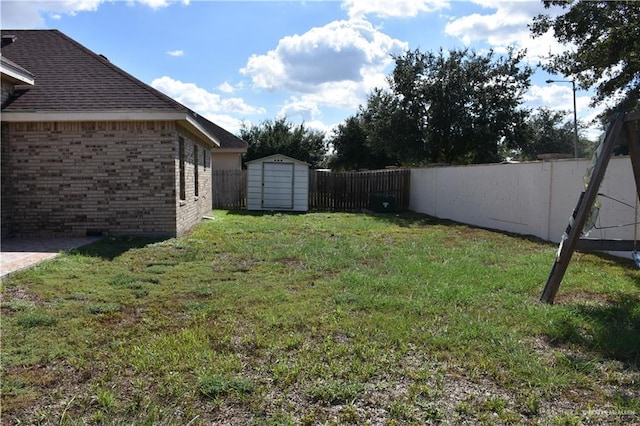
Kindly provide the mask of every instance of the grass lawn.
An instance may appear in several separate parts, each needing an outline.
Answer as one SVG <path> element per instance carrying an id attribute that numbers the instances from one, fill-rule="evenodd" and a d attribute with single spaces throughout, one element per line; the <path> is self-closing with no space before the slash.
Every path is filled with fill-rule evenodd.
<path id="1" fill-rule="evenodd" d="M 555 245 L 437 220 L 419 214 L 381 215 L 314 213 L 299 215 L 214 211 L 215 219 L 198 224 L 187 237 L 158 241 L 125 238 L 107 239 L 9 277 L 2 284 L 2 424 L 120 424 L 133 425 L 214 424 L 299 425 L 334 424 L 625 424 L 640 423 L 640 273 L 630 261 L 576 252 L 553 306 L 538 303 L 557 249 Z"/>

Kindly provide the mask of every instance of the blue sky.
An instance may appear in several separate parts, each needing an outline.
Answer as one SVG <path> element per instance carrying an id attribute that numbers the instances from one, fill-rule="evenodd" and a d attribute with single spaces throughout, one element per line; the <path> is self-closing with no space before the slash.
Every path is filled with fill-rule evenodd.
<path id="1" fill-rule="evenodd" d="M 534 67 L 549 53 L 565 50 L 549 35 L 534 40 L 529 37 L 527 26 L 535 15 L 545 12 L 541 1 L 441 0 L 243 1 L 181 1 L 153 0 L 135 1 L 73 0 L 1 1 L 0 8 L 2 29 L 58 29 L 95 52 L 104 55 L 113 63 L 229 130 L 237 134 L 242 124 L 258 124 L 264 120 L 286 116 L 288 120 L 327 132 L 355 113 L 374 87 L 384 87 L 393 65 L 390 55 L 418 48 L 423 51 L 469 47 L 481 52 L 491 48 L 501 53 L 510 45 L 528 50 L 527 61 Z M 564 79 L 537 69 L 526 97 L 526 106 L 573 110 L 571 83 L 545 84 L 546 78 Z M 589 107 L 590 92 L 577 91 L 578 119 L 590 120 L 600 112 Z"/>

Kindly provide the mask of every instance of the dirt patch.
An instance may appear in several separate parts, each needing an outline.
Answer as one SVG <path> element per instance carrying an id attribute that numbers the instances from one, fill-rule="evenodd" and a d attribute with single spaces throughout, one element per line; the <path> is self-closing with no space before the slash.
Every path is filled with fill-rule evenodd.
<path id="1" fill-rule="evenodd" d="M 0 302 L 3 313 L 13 312 L 29 307 L 44 306 L 44 300 L 37 295 L 30 293 L 23 288 L 18 286 L 6 286 L 0 294 Z"/>

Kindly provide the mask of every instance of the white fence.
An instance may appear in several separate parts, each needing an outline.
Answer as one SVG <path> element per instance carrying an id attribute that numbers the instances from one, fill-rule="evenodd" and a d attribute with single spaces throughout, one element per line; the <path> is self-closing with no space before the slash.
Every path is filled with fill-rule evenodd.
<path id="1" fill-rule="evenodd" d="M 577 160 L 573 159 L 515 164 L 501 164 L 411 169 L 410 210 L 425 213 L 436 217 L 482 227 L 535 236 L 548 241 L 559 242 L 584 186 L 583 178 L 592 160 Z M 599 197 L 602 205 L 596 228 L 588 236 L 594 239 L 634 239 L 634 231 L 636 194 L 631 162 L 628 156 L 611 158 L 599 192 L 611 198 Z M 638 231 L 640 237 L 640 225 Z"/>

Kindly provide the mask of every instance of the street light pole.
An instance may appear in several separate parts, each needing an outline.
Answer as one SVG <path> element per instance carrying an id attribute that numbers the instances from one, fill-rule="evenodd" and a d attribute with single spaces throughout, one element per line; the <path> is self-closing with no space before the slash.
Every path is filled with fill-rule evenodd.
<path id="1" fill-rule="evenodd" d="M 575 80 L 554 80 L 550 79 L 545 81 L 548 83 L 561 82 L 572 83 L 573 99 L 573 104 L 574 126 L 574 158 L 578 158 L 578 138 L 577 119 L 576 96 L 576 89 Z"/>

